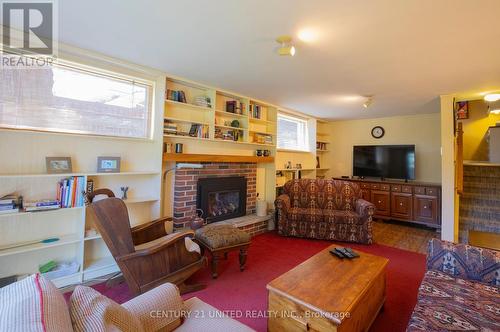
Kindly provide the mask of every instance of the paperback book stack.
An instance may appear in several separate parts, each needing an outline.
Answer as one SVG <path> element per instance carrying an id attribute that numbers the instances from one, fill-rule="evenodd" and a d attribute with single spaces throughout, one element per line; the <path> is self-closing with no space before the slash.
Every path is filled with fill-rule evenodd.
<path id="1" fill-rule="evenodd" d="M 55 200 L 49 199 L 45 199 L 43 200 L 39 200 L 25 203 L 24 206 L 26 212 L 32 212 L 49 210 L 58 209 L 60 208 L 60 201 L 56 199 Z"/>
<path id="2" fill-rule="evenodd" d="M 5 214 L 18 212 L 19 210 L 17 207 L 18 197 L 15 195 L 7 195 L 0 198 L 0 214 Z"/>
<path id="3" fill-rule="evenodd" d="M 177 124 L 169 121 L 165 119 L 164 122 L 164 134 L 176 135 L 178 131 L 177 126 Z"/>
<path id="4" fill-rule="evenodd" d="M 211 108 L 211 101 L 210 97 L 202 96 L 196 96 L 194 102 L 195 105 L 204 107 Z"/>
<path id="5" fill-rule="evenodd" d="M 86 187 L 86 183 L 84 183 L 84 177 L 75 176 L 61 180 L 58 184 L 57 191 L 57 200 L 59 200 L 61 208 L 65 208 L 80 207 L 84 205 L 84 195 Z"/>

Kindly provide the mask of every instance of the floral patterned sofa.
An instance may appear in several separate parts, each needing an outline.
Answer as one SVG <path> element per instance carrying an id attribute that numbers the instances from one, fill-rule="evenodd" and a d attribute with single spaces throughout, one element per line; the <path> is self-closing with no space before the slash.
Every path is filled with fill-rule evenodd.
<path id="1" fill-rule="evenodd" d="M 284 187 L 284 193 L 275 200 L 278 216 L 277 228 L 279 235 L 353 242 L 372 244 L 372 216 L 374 212 L 374 205 L 360 198 L 362 192 L 357 184 L 345 181 L 327 179 L 295 179 L 287 182 Z"/>
<path id="2" fill-rule="evenodd" d="M 500 331 L 500 252 L 461 244 L 456 244 L 435 239 L 429 242 L 427 261 L 427 271 L 420 286 L 417 303 L 407 327 L 407 332 L 426 331 Z"/>

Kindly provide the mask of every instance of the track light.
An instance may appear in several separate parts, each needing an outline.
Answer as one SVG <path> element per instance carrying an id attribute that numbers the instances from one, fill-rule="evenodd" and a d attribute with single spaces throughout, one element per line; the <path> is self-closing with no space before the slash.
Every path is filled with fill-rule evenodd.
<path id="1" fill-rule="evenodd" d="M 276 40 L 281 46 L 278 50 L 278 54 L 281 56 L 294 56 L 296 52 L 295 48 L 292 44 L 292 37 L 285 35 L 277 38 Z"/>
<path id="2" fill-rule="evenodd" d="M 373 96 L 368 96 L 364 104 L 363 105 L 364 108 L 366 109 L 372 105 L 373 101 Z"/>

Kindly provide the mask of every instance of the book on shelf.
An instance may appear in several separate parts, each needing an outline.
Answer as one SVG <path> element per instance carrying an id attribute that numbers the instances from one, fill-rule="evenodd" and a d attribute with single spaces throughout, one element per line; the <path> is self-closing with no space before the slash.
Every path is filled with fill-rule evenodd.
<path id="1" fill-rule="evenodd" d="M 259 105 L 254 104 L 250 104 L 250 114 L 252 118 L 257 119 L 261 119 L 261 106 Z"/>
<path id="2" fill-rule="evenodd" d="M 177 128 L 177 124 L 172 122 L 169 120 L 165 119 L 164 122 L 164 134 L 177 134 L 178 130 Z"/>
<path id="3" fill-rule="evenodd" d="M 273 145 L 273 139 L 272 135 L 261 133 L 255 133 L 254 135 L 254 139 L 256 143 Z"/>
<path id="4" fill-rule="evenodd" d="M 204 138 L 208 138 L 209 133 L 208 126 L 199 124 L 192 124 L 189 132 L 189 136 L 191 137 Z"/>
<path id="5" fill-rule="evenodd" d="M 210 97 L 202 96 L 196 96 L 194 102 L 195 105 L 204 107 L 211 108 L 211 99 Z"/>
<path id="6" fill-rule="evenodd" d="M 27 212 L 43 211 L 47 210 L 58 209 L 61 207 L 60 201 L 56 199 L 44 199 L 40 200 L 25 202 L 24 205 L 24 210 Z"/>
<path id="7" fill-rule="evenodd" d="M 23 205 L 26 207 L 39 207 L 56 206 L 60 205 L 60 201 L 56 199 L 42 199 L 44 200 L 40 200 L 29 202 L 27 202 Z"/>
<path id="8" fill-rule="evenodd" d="M 13 194 L 9 194 L 2 197 L 0 197 L 0 205 L 5 204 L 13 204 L 17 203 L 18 199 L 18 196 Z"/>
<path id="9" fill-rule="evenodd" d="M 179 91 L 167 89 L 165 93 L 166 93 L 166 99 L 183 103 L 187 103 L 186 98 L 184 91 L 180 90 Z"/>
<path id="10" fill-rule="evenodd" d="M 17 195 L 11 194 L 10 195 L 6 195 L 2 197 L 0 197 L 0 214 L 5 214 L 18 212 L 19 208 L 17 207 L 19 199 Z"/>
<path id="11" fill-rule="evenodd" d="M 243 102 L 233 100 L 231 101 L 226 101 L 226 112 L 237 114 L 239 114 L 240 115 L 244 113 L 245 105 Z"/>
<path id="12" fill-rule="evenodd" d="M 87 185 L 84 181 L 84 177 L 78 176 L 66 178 L 58 182 L 57 191 L 57 199 L 60 203 L 61 208 L 65 208 L 80 207 L 84 205 L 84 195 Z"/>

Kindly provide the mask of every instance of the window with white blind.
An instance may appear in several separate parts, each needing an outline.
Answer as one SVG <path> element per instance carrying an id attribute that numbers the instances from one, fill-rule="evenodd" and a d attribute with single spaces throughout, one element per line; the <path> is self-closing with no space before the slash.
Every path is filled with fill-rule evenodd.
<path id="1" fill-rule="evenodd" d="M 5 128 L 108 136 L 134 138 L 151 138 L 152 95 L 153 87 L 152 83 L 125 78 L 121 76 L 72 65 L 56 64 L 46 69 L 8 69 L 2 68 L 0 75 L 0 127 Z"/>
<path id="2" fill-rule="evenodd" d="M 309 151 L 307 120 L 297 117 L 280 113 L 278 116 L 277 141 L 277 149 L 283 149 L 301 151 Z"/>

